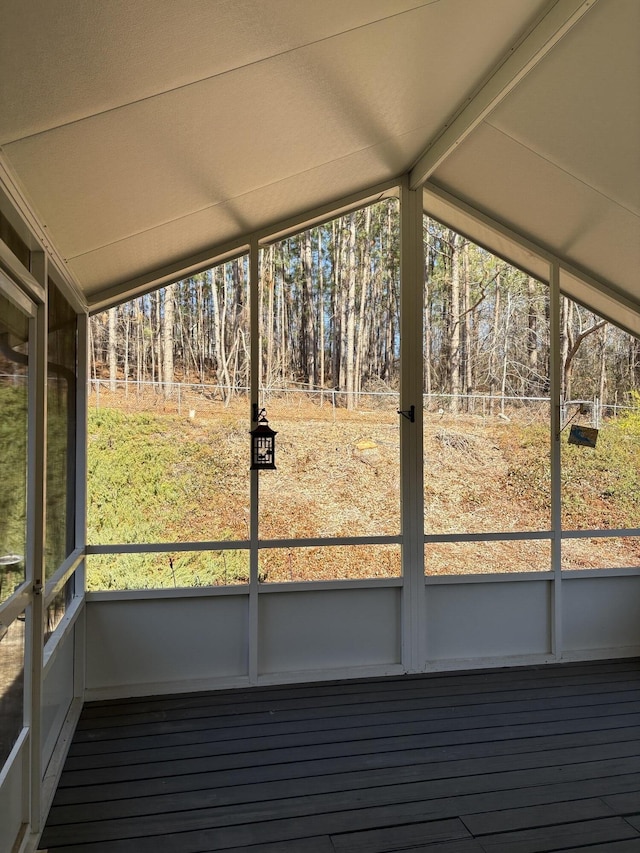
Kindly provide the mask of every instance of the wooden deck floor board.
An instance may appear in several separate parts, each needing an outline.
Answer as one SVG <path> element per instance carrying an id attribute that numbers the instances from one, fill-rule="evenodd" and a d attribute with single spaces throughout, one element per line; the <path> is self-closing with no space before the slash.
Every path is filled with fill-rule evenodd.
<path id="1" fill-rule="evenodd" d="M 308 796 L 331 792 L 344 792 L 384 786 L 452 778 L 480 776 L 512 770 L 588 764 L 601 758 L 636 758 L 640 767 L 640 741 L 621 744 L 577 747 L 563 750 L 538 751 L 473 759 L 407 764 L 399 767 L 368 769 L 321 775 L 312 774 L 268 782 L 268 791 L 270 800 L 283 799 L 294 796 Z M 207 807 L 214 800 L 217 806 L 239 803 L 259 802 L 264 798 L 265 782 L 218 786 L 200 779 L 196 790 L 149 795 L 141 787 L 140 796 L 106 802 L 99 800 L 94 809 L 78 791 L 76 804 L 66 806 L 56 804 L 49 817 L 49 825 L 79 822 L 94 819 L 96 812 L 106 819 Z"/>
<path id="2" fill-rule="evenodd" d="M 105 726 L 119 724 L 123 718 L 129 721 L 159 714 L 163 717 L 210 708 L 213 701 L 219 716 L 243 715 L 273 710 L 279 707 L 302 709 L 354 704 L 407 700 L 425 694 L 425 684 L 410 676 L 406 681 L 399 679 L 374 679 L 369 682 L 349 682 L 344 687 L 334 681 L 329 688 L 324 685 L 309 687 L 293 685 L 277 688 L 253 688 L 245 702 L 237 695 L 248 691 L 190 693 L 175 699 L 173 696 L 126 700 L 117 704 L 100 702 L 90 704 L 77 731 L 98 726 L 98 720 Z M 593 674 L 575 667 L 562 677 L 556 673 L 545 674 L 538 669 L 513 675 L 506 683 L 501 669 L 475 680 L 471 674 L 465 679 L 449 683 L 441 676 L 434 676 L 434 681 L 429 687 L 429 698 L 450 697 L 490 696 L 494 693 L 521 693 L 539 688 L 546 692 L 551 685 L 556 690 L 570 690 L 594 686 L 604 693 L 608 684 L 613 690 L 618 685 L 637 685 L 633 668 L 613 672 L 600 671 Z"/>
<path id="3" fill-rule="evenodd" d="M 543 755 L 550 751 L 584 746 L 588 743 L 595 745 L 638 741 L 639 726 L 599 733 L 591 732 L 588 741 L 582 733 L 530 738 L 497 743 L 472 743 L 451 747 L 434 747 L 421 750 L 405 750 L 309 761 L 296 761 L 274 765 L 252 766 L 228 770 L 215 770 L 205 773 L 166 776 L 153 779 L 140 779 L 127 782 L 59 788 L 56 797 L 57 805 L 115 801 L 140 797 L 241 785 L 272 783 L 288 779 L 320 778 L 335 773 L 366 771 L 388 768 L 401 768 L 411 764 L 441 761 L 446 758 L 451 761 L 507 755 L 527 754 L 533 752 Z"/>
<path id="4" fill-rule="evenodd" d="M 639 758 L 617 759 L 584 763 L 577 765 L 511 771 L 468 777 L 457 777 L 369 787 L 271 799 L 270 791 L 265 787 L 263 800 L 219 805 L 216 796 L 204 797 L 204 802 L 174 811 L 138 815 L 135 820 L 135 832 L 141 835 L 164 834 L 177 825 L 185 831 L 215 827 L 233 826 L 240 822 L 253 823 L 268 821 L 276 811 L 285 821 L 308 817 L 325 819 L 329 815 L 335 815 L 338 822 L 340 813 L 402 805 L 414 804 L 433 812 L 432 819 L 440 818 L 441 800 L 451 800 L 462 796 L 500 794 L 494 806 L 508 808 L 510 800 L 521 789 L 550 786 L 561 781 L 566 783 L 628 774 L 640 766 Z M 66 843 L 73 837 L 88 842 L 95 840 L 96 833 L 112 840 L 131 832 L 133 821 L 127 817 L 50 826 L 49 832 L 56 843 Z"/>
<path id="5" fill-rule="evenodd" d="M 127 725 L 110 731 L 96 730 L 91 740 L 77 741 L 69 754 L 70 760 L 80 759 L 86 755 L 97 756 L 104 753 L 110 756 L 151 746 L 156 749 L 158 736 L 162 735 L 162 744 L 166 747 L 173 745 L 208 743 L 228 744 L 234 740 L 247 741 L 252 738 L 302 735 L 309 744 L 309 734 L 317 732 L 320 738 L 323 732 L 342 730 L 347 738 L 353 737 L 353 729 L 364 730 L 379 726 L 380 733 L 384 735 L 386 726 L 398 727 L 402 723 L 439 723 L 445 727 L 474 728 L 490 724 L 504 714 L 513 723 L 533 719 L 564 719 L 568 716 L 602 716 L 608 713 L 640 713 L 640 697 L 630 700 L 629 693 L 612 694 L 548 699 L 544 702 L 525 700 L 461 707 L 452 701 L 437 709 L 429 708 L 424 702 L 416 707 L 400 706 L 396 709 L 365 712 L 346 716 L 338 712 L 308 719 L 293 718 L 272 714 L 266 720 L 256 723 L 248 721 L 228 727 L 219 727 L 216 720 L 200 719 L 188 725 L 170 721 L 141 725 L 132 733 Z M 104 739 L 98 740 L 102 731 Z"/>
<path id="6" fill-rule="evenodd" d="M 394 734 L 387 732 L 388 737 L 356 739 L 355 733 L 351 739 L 338 731 L 334 738 L 312 739 L 313 743 L 307 746 L 297 737 L 284 743 L 278 738 L 274 738 L 271 749 L 268 742 L 259 744 L 239 744 L 235 753 L 226 746 L 208 751 L 205 756 L 165 761 L 155 761 L 133 766 L 144 767 L 144 777 L 148 779 L 190 773 L 206 772 L 214 766 L 218 769 L 265 766 L 296 761 L 335 758 L 432 747 L 479 743 L 497 743 L 516 739 L 582 732 L 588 742 L 589 733 L 598 727 L 598 718 L 536 722 L 534 718 L 530 722 L 510 725 L 508 719 L 496 718 L 494 726 L 478 729 L 455 728 L 451 731 L 438 731 L 424 734 L 422 725 L 417 725 L 415 734 Z M 70 769 L 61 780 L 62 787 L 126 781 L 132 780 L 131 765 L 121 763 L 113 767 L 91 767 L 89 762 L 81 769 Z M 626 721 L 638 724 L 638 717 L 634 716 Z M 606 729 L 607 719 L 600 722 Z"/>
<path id="7" fill-rule="evenodd" d="M 521 726 L 524 734 L 526 725 L 558 722 L 566 724 L 569 719 L 580 720 L 579 726 L 588 739 L 590 731 L 598 735 L 609 729 L 627 728 L 640 722 L 640 708 L 626 715 L 612 715 L 611 711 L 620 710 L 620 706 L 607 706 L 600 713 L 592 712 L 591 716 L 583 717 L 580 708 L 574 715 L 565 710 L 556 714 L 538 711 L 468 718 L 464 722 L 457 718 L 453 708 L 449 719 L 433 720 L 427 714 L 423 719 L 409 720 L 399 713 L 395 724 L 391 720 L 382 725 L 370 725 L 365 717 L 359 726 L 343 728 L 337 719 L 334 725 L 308 731 L 284 733 L 276 722 L 271 737 L 267 729 L 259 737 L 247 732 L 246 738 L 223 740 L 204 738 L 177 744 L 170 734 L 165 738 L 149 736 L 142 749 L 137 741 L 118 742 L 120 748 L 110 753 L 73 754 L 68 757 L 67 768 L 68 772 L 128 765 L 133 762 L 148 763 L 229 755 L 254 754 L 266 748 L 274 758 L 274 750 L 316 746 L 328 743 L 380 742 L 374 751 L 381 747 L 383 741 L 388 740 L 394 751 L 400 748 L 397 738 L 414 736 L 418 739 L 429 733 L 432 739 L 440 736 L 440 745 L 453 733 L 485 730 L 484 736 L 492 737 L 491 731 L 500 725 Z M 413 743 L 407 748 L 416 748 L 419 744 Z"/>
<path id="8" fill-rule="evenodd" d="M 578 849 L 608 844 L 612 853 L 640 852 L 640 661 L 628 660 L 542 668 L 434 675 L 249 689 L 92 704 L 84 711 L 42 839 L 42 845 L 54 853 L 202 853 L 237 850 L 246 853 L 345 853 L 349 851 L 425 850 L 429 853 L 520 853 Z"/>
<path id="9" fill-rule="evenodd" d="M 569 847 L 564 847 L 555 853 L 640 853 L 640 841 L 636 839 L 617 841 L 609 841 L 602 844 L 589 845 L 577 847 L 573 846 Z"/>
<path id="10" fill-rule="evenodd" d="M 576 684 L 582 679 L 592 683 L 635 679 L 637 672 L 637 663 L 635 659 L 616 661 L 616 669 L 612 669 L 608 661 L 573 664 L 546 665 L 542 667 L 514 667 L 508 669 L 508 683 L 515 689 L 534 682 L 551 685 L 555 682 L 565 685 L 569 679 Z M 379 689 L 411 690 L 422 685 L 423 675 L 409 675 L 367 679 L 354 679 L 347 681 L 329 681 L 307 685 L 286 685 L 251 688 L 252 702 L 268 700 L 290 695 L 293 690 L 298 698 L 327 695 L 337 695 L 343 697 L 353 694 L 364 696 Z M 217 705 L 231 704 L 236 705 L 238 701 L 238 687 L 217 691 L 204 691 L 194 694 L 161 695 L 149 697 L 107 700 L 91 703 L 87 706 L 83 719 L 113 715 L 132 714 L 137 713 L 137 709 L 154 708 L 164 710 L 176 707 L 194 707 L 198 705 L 207 705 L 214 697 Z M 493 685 L 502 690 L 505 686 L 505 670 L 495 669 L 476 672 L 433 674 L 429 676 L 432 691 L 445 687 L 447 694 L 458 688 L 462 688 L 462 693 L 471 693 L 474 688 L 490 691 Z"/>
<path id="11" fill-rule="evenodd" d="M 528 829 L 483 837 L 480 842 L 486 853 L 538 853 L 552 849 L 558 850 L 565 843 L 586 845 L 601 842 L 609 842 L 634 838 L 640 842 L 640 835 L 627 823 L 622 818 L 614 817 L 575 823 L 555 824 L 551 826 Z"/>
<path id="12" fill-rule="evenodd" d="M 461 714 L 493 713 L 494 706 L 502 702 L 509 711 L 511 703 L 517 702 L 521 707 L 529 704 L 545 708 L 578 706 L 582 704 L 595 706 L 616 701 L 640 701 L 640 688 L 635 680 L 605 685 L 584 684 L 554 688 L 553 700 L 549 696 L 549 686 L 515 690 L 511 689 L 487 693 L 430 695 L 424 688 L 420 691 L 412 691 L 410 695 L 374 701 L 367 698 L 358 703 L 356 697 L 349 697 L 352 701 L 340 702 L 337 697 L 331 697 L 331 702 L 323 702 L 320 696 L 316 702 L 311 697 L 302 703 L 283 700 L 269 704 L 259 711 L 228 710 L 211 712 L 211 704 L 173 713 L 157 711 L 149 715 L 125 715 L 96 720 L 91 729 L 86 729 L 86 720 L 81 720 L 83 727 L 77 731 L 77 743 L 118 737 L 135 736 L 145 729 L 160 732 L 181 722 L 185 729 L 205 725 L 211 729 L 232 730 L 251 723 L 268 725 L 276 715 L 278 721 L 311 721 L 317 719 L 394 713 L 400 710 L 417 710 L 435 714 L 454 705 Z"/>

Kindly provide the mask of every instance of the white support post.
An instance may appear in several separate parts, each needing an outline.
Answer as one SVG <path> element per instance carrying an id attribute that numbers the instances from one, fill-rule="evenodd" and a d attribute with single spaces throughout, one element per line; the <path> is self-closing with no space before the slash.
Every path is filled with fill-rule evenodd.
<path id="1" fill-rule="evenodd" d="M 29 455 L 33 466 L 31 479 L 32 491 L 30 502 L 30 564 L 27 568 L 33 589 L 32 612 L 29 624 L 30 652 L 28 656 L 30 667 L 28 698 L 28 708 L 30 735 L 30 821 L 32 833 L 40 832 L 42 824 L 42 780 L 44 768 L 42 762 L 42 696 L 44 629 L 45 541 L 46 531 L 46 485 L 47 455 L 46 444 L 47 422 L 47 299 L 46 295 L 47 279 L 47 260 L 44 252 L 33 252 L 31 273 L 45 290 L 45 302 L 38 305 L 35 323 L 35 346 L 31 356 L 34 372 L 32 404 L 30 410 L 32 416 L 29 427 Z"/>
<path id="2" fill-rule="evenodd" d="M 551 528 L 553 535 L 551 546 L 551 565 L 554 577 L 551 604 L 551 651 L 558 661 L 562 658 L 563 651 L 562 632 L 562 613 L 561 562 L 562 550 L 561 531 L 562 527 L 561 508 L 561 395 L 560 330 L 560 292 L 559 283 L 560 271 L 558 263 L 554 262 L 550 264 L 549 286 L 551 347 L 550 364 L 550 386 L 551 408 L 550 414 L 551 466 Z"/>
<path id="3" fill-rule="evenodd" d="M 252 685 L 258 682 L 258 656 L 259 582 L 258 578 L 259 564 L 258 538 L 259 534 L 259 472 L 253 469 L 250 473 L 250 569 L 248 631 L 248 658 L 249 680 Z M 249 263 L 250 305 L 250 374 L 249 417 L 250 429 L 254 429 L 253 414 L 259 402 L 259 377 L 258 373 L 259 331 L 259 248 L 257 239 L 253 238 L 250 245 Z M 247 452 L 247 465 L 250 458 Z M 249 435 L 247 435 L 247 445 L 249 442 Z"/>
<path id="4" fill-rule="evenodd" d="M 424 571 L 424 530 L 422 473 L 423 463 L 422 348 L 423 298 L 422 190 L 410 190 L 406 179 L 400 190 L 400 289 L 401 365 L 400 410 L 407 413 L 413 408 L 413 420 L 403 415 L 399 415 L 400 436 L 402 553 L 403 576 L 402 607 L 402 662 L 407 671 L 417 671 L 425 668 L 426 632 L 426 611 Z"/>

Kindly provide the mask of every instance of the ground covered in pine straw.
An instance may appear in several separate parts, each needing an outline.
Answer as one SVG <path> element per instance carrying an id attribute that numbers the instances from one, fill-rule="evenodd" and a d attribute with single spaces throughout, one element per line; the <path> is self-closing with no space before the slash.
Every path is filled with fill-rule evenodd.
<path id="1" fill-rule="evenodd" d="M 249 535 L 249 425 L 245 400 L 228 405 L 201 397 L 182 401 L 179 409 L 158 395 L 142 400 L 103 393 L 100 406 L 89 411 L 89 543 L 96 544 L 208 541 L 246 541 Z M 294 394 L 269 401 L 269 423 L 277 432 L 277 471 L 260 472 L 259 515 L 261 540 L 394 536 L 400 533 L 400 422 L 397 398 L 363 397 L 354 411 Z M 426 534 L 542 531 L 550 528 L 550 458 L 547 413 L 543 408 L 451 413 L 440 409 L 424 413 L 424 513 Z M 640 413 L 603 425 L 596 450 L 569 446 L 563 436 L 563 526 L 568 529 L 640 527 Z M 246 583 L 250 558 L 245 548 L 219 550 L 90 557 L 88 583 L 92 589 L 166 587 Z M 260 550 L 260 580 L 269 582 L 400 576 L 400 548 L 397 544 L 293 548 L 285 546 Z M 432 575 L 549 570 L 549 540 L 510 540 L 499 542 L 428 542 L 425 547 L 425 571 Z M 605 568 L 640 564 L 640 539 L 598 537 L 563 542 L 563 568 Z"/>

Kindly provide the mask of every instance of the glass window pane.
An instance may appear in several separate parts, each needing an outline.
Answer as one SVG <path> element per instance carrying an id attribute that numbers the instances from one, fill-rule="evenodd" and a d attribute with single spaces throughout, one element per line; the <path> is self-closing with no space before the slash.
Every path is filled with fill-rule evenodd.
<path id="1" fill-rule="evenodd" d="M 425 533 L 472 533 L 549 530 L 550 524 L 550 470 L 549 375 L 550 333 L 548 288 L 430 218 L 424 219 L 425 271 L 424 300 L 424 511 Z"/>
<path id="2" fill-rule="evenodd" d="M 299 391 L 289 395 L 269 395 L 266 400 L 270 426 L 277 431 L 276 446 L 276 470 L 260 472 L 260 539 L 287 538 L 347 537 L 370 535 L 398 535 L 400 526 L 399 493 L 399 455 L 398 394 L 392 393 L 376 396 L 358 394 L 358 409 L 351 411 L 318 396 L 311 400 Z"/>
<path id="3" fill-rule="evenodd" d="M 54 284 L 50 280 L 48 292 L 47 438 L 47 496 L 46 519 L 46 574 L 49 578 L 73 550 L 75 543 L 75 467 L 76 411 L 77 335 L 77 318 L 76 313 Z"/>
<path id="4" fill-rule="evenodd" d="M 0 633 L 0 770 L 5 762 L 23 727 L 24 707 L 24 688 L 25 618 L 23 614 L 9 626 L 4 636 Z"/>
<path id="5" fill-rule="evenodd" d="M 28 388 L 28 319 L 0 293 L 0 478 L 2 485 L 0 492 L 0 601 L 4 601 L 25 578 L 27 476 Z"/>

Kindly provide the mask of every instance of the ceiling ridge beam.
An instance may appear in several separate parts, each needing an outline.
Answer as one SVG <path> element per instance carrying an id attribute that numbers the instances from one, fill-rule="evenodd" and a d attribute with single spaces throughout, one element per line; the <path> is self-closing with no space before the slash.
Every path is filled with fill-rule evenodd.
<path id="1" fill-rule="evenodd" d="M 486 81 L 457 111 L 429 144 L 410 171 L 410 188 L 415 189 L 422 185 L 467 136 L 500 104 L 519 83 L 553 48 L 563 37 L 599 0 L 557 0 L 540 21 L 520 42 L 512 47 Z"/>

